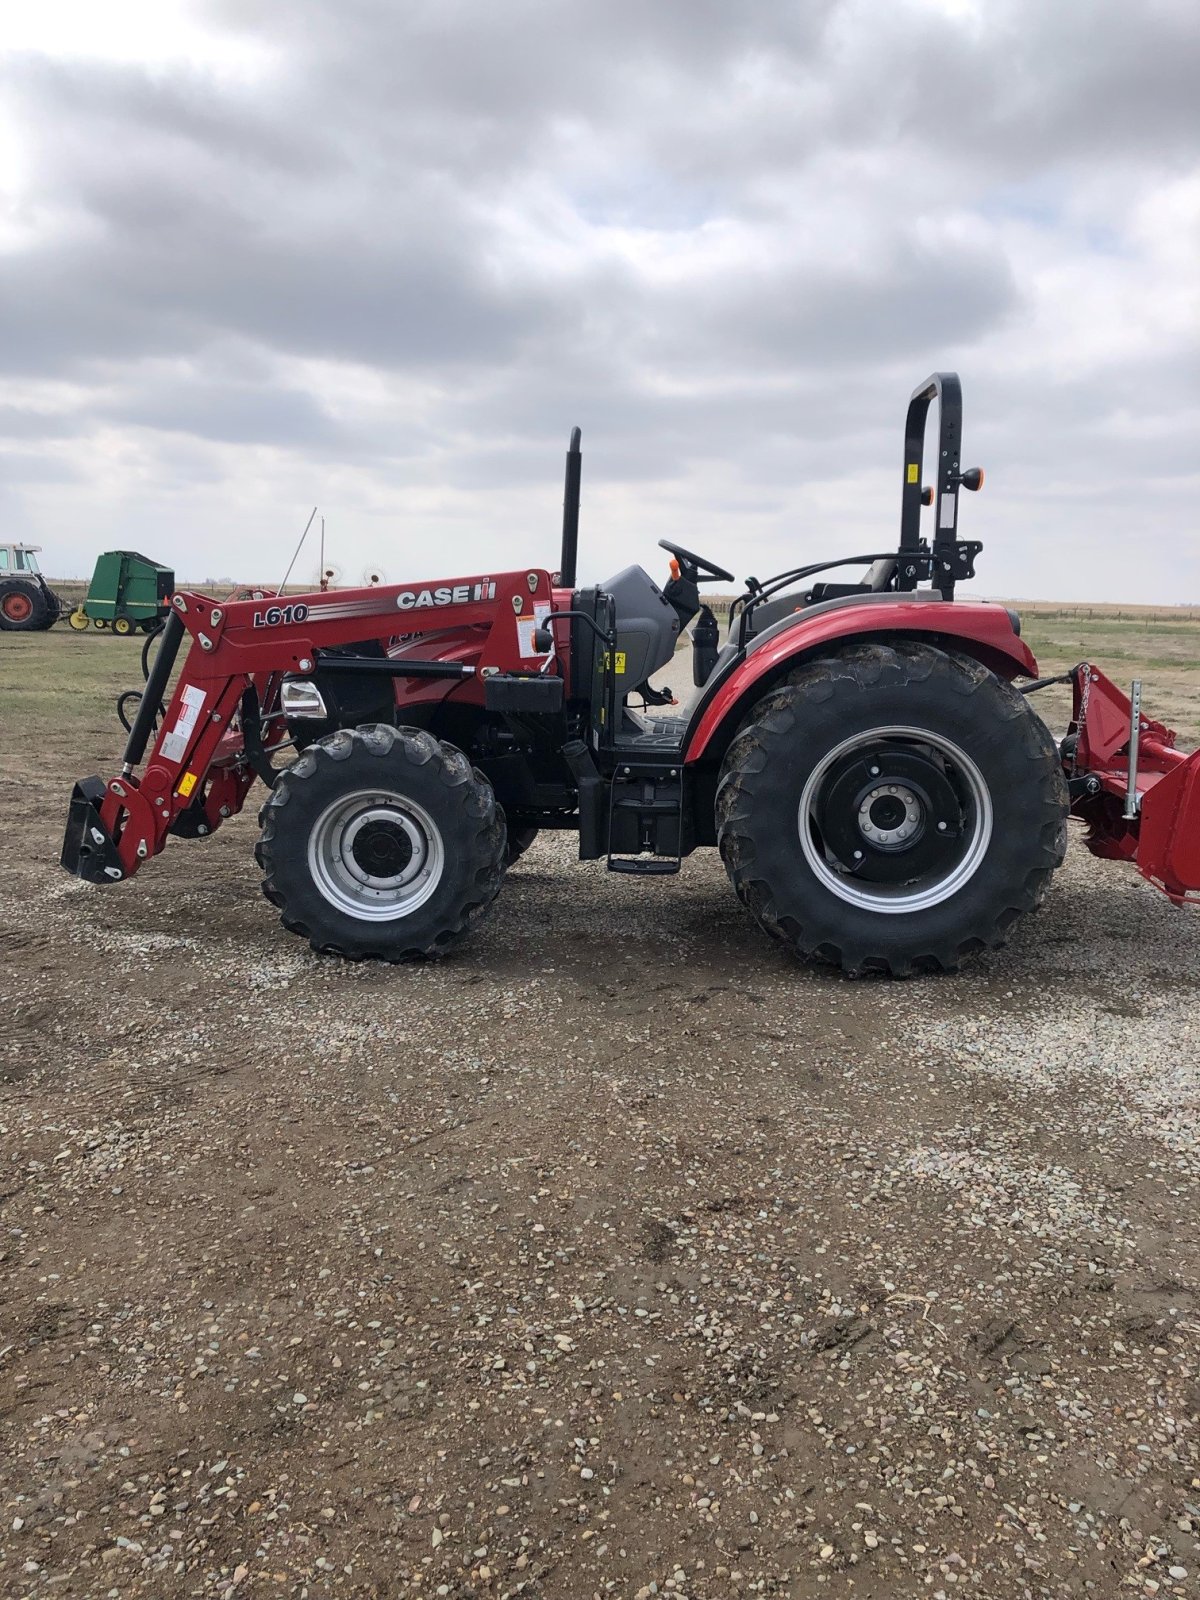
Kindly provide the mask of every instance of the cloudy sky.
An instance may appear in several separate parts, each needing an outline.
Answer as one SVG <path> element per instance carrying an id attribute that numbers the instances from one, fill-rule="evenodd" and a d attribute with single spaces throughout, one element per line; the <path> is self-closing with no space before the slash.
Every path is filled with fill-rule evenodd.
<path id="1" fill-rule="evenodd" d="M 1200 12 L 1183 0 L 414 0 L 39 0 L 0 21 L 0 503 L 6 536 L 44 544 L 47 571 L 82 574 L 102 547 L 137 546 L 188 577 L 278 578 L 314 502 L 348 582 L 376 563 L 395 581 L 555 562 L 567 432 L 578 422 L 585 446 L 582 575 L 596 579 L 633 559 L 660 570 L 659 536 L 692 546 L 745 575 L 890 544 L 898 527 L 902 417 L 910 389 L 935 367 L 960 370 L 966 401 L 965 458 L 988 469 L 987 487 L 964 506 L 961 534 L 986 541 L 977 590 L 996 595 L 1200 602 L 1200 134 Z"/>

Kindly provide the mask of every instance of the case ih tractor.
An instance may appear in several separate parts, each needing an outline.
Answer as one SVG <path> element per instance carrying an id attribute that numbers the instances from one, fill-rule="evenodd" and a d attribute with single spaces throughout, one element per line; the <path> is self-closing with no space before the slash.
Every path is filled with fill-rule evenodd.
<path id="1" fill-rule="evenodd" d="M 1038 905 L 1064 855 L 1069 814 L 1082 818 L 1094 853 L 1131 862 L 1178 902 L 1200 886 L 1200 756 L 1176 752 L 1173 735 L 1088 664 L 1073 669 L 1074 719 L 1058 748 L 1029 698 L 1043 683 L 1014 613 L 999 604 L 954 599 L 981 546 L 958 536 L 959 491 L 979 488 L 983 473 L 961 467 L 961 392 L 957 376 L 944 372 L 917 388 L 907 407 L 899 543 L 745 582 L 722 641 L 702 586 L 735 582 L 728 569 L 665 540 L 673 574 L 662 589 L 637 565 L 594 587 L 575 584 L 581 454 L 577 429 L 568 451 L 563 536 L 558 572 L 535 566 L 397 585 L 226 603 L 178 592 L 133 718 L 119 776 L 75 785 L 62 865 L 93 884 L 124 882 L 172 836 L 202 838 L 242 807 L 257 779 L 267 787 L 257 854 L 266 896 L 317 951 L 391 960 L 446 952 L 498 894 L 506 869 L 541 828 L 576 832 L 580 857 L 638 877 L 673 873 L 694 849 L 717 846 L 735 890 L 761 928 L 793 950 L 861 973 L 953 969 L 973 953 L 1001 944 L 1015 920 Z M 681 714 L 652 717 L 631 705 L 691 625 L 696 691 Z M 937 400 L 936 486 L 920 483 L 927 414 Z M 164 705 L 182 642 L 191 645 Z M 866 569 L 848 582 L 827 575 L 843 568 Z"/>

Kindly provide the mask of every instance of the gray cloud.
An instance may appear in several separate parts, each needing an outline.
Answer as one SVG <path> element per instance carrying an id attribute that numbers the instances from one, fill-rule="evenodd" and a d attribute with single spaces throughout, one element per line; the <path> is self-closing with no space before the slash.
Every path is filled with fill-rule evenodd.
<path id="1" fill-rule="evenodd" d="M 858 545 L 892 536 L 900 420 L 908 389 L 932 367 L 957 364 L 967 386 L 968 436 L 1012 498 L 971 507 L 1004 541 L 994 572 L 1028 592 L 1177 596 L 1177 552 L 1194 538 L 1196 323 L 1193 289 L 1200 180 L 1193 106 L 1200 38 L 1190 6 L 912 0 L 886 7 L 839 4 L 558 5 L 308 0 L 210 0 L 192 20 L 257 54 L 244 69 L 13 53 L 0 65 L 0 106 L 18 131 L 18 186 L 0 212 L 0 468 L 6 515 L 82 569 L 108 519 L 147 547 L 165 539 L 164 505 L 187 548 L 162 552 L 178 566 L 228 569 L 275 518 L 284 551 L 294 499 L 325 503 L 354 568 L 418 532 L 440 542 L 448 570 L 496 560 L 500 538 L 551 534 L 567 427 L 585 426 L 587 507 L 605 553 L 650 561 L 654 536 L 701 536 L 741 568 Z M 1127 574 L 1116 508 L 1150 505 L 1166 536 Z M 105 512 L 87 516 L 75 483 L 90 482 Z M 1101 542 L 1084 569 L 1071 551 L 1085 538 Z M 1039 528 L 1061 530 L 1049 554 Z"/>

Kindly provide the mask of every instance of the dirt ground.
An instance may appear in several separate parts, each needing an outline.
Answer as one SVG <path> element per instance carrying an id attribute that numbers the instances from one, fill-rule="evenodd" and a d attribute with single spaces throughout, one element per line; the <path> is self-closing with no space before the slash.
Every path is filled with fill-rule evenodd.
<path id="1" fill-rule="evenodd" d="M 402 970 L 322 959 L 285 931 L 259 893 L 249 813 L 208 841 L 176 841 L 132 883 L 101 892 L 62 875 L 56 863 L 71 780 L 119 764 L 112 694 L 137 681 L 136 646 L 63 631 L 0 641 L 0 954 L 0 1592 L 5 1596 L 586 1596 L 1039 1597 L 1200 1594 L 1200 1072 L 1196 1005 L 1200 918 L 1074 844 L 1045 906 L 1002 951 L 957 978 L 852 982 L 783 957 L 741 911 L 713 854 L 693 857 L 676 880 L 634 882 L 573 861 L 569 838 L 541 838 L 509 876 L 492 914 L 451 960 Z M 1192 637 L 1129 639 L 1119 676 L 1146 666 L 1147 703 L 1199 734 Z M 1047 668 L 1081 655 L 1075 636 L 1048 639 Z"/>

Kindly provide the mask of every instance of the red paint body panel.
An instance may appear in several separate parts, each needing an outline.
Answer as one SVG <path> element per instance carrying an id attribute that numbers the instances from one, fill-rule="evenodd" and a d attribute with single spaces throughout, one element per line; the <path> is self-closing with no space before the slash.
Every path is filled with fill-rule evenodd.
<path id="1" fill-rule="evenodd" d="M 823 648 L 857 636 L 884 635 L 942 639 L 975 657 L 1004 677 L 1037 676 L 1037 663 L 1031 652 L 1014 632 L 1006 609 L 998 605 L 975 602 L 940 603 L 897 600 L 895 604 L 845 607 L 805 617 L 753 651 L 720 688 L 691 736 L 683 759 L 688 765 L 701 761 L 711 746 L 722 747 L 721 731 L 757 687 L 786 667 Z"/>
<path id="2" fill-rule="evenodd" d="M 1142 875 L 1158 885 L 1173 899 L 1179 901 L 1200 889 L 1200 754 L 1199 750 L 1158 779 L 1144 794 L 1140 814 L 1137 864 Z"/>
<path id="3" fill-rule="evenodd" d="M 1072 732 L 1077 741 L 1069 776 L 1093 779 L 1097 790 L 1076 800 L 1072 811 L 1088 825 L 1087 846 L 1098 857 L 1135 863 L 1140 873 L 1178 903 L 1200 890 L 1200 750 L 1188 756 L 1175 748 L 1176 732 L 1150 717 L 1140 717 L 1137 773 L 1138 815 L 1127 818 L 1124 814 L 1127 789 L 1131 706 L 1129 698 L 1095 666 L 1085 663 L 1075 672 Z"/>

